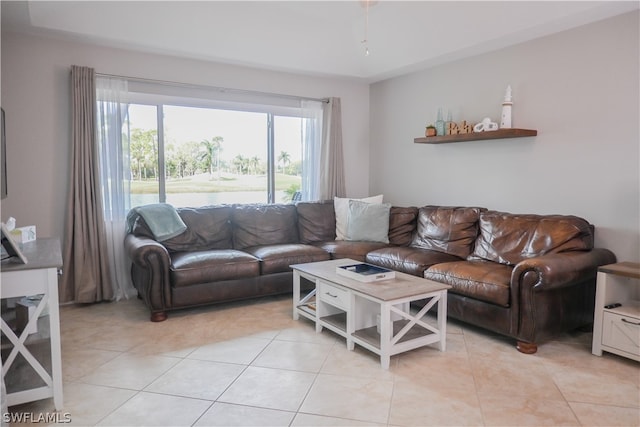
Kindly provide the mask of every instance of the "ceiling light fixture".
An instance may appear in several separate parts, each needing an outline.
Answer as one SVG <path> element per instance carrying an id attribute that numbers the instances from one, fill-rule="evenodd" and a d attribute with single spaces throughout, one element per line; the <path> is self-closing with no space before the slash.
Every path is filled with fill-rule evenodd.
<path id="1" fill-rule="evenodd" d="M 363 44 L 365 51 L 365 56 L 369 56 L 370 53 L 368 43 L 369 21 L 369 7 L 374 5 L 378 2 L 375 0 L 361 0 L 361 4 L 365 9 L 365 24 L 364 39 L 360 42 Z"/>

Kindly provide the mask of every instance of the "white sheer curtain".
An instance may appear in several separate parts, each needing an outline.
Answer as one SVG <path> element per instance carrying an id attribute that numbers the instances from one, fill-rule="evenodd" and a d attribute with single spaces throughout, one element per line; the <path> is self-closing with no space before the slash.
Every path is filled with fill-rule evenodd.
<path id="1" fill-rule="evenodd" d="M 128 84 L 126 80 L 110 77 L 104 77 L 96 76 L 97 115 L 97 138 L 99 149 L 100 182 L 104 212 L 105 230 L 107 237 L 109 261 L 114 290 L 115 299 L 128 298 L 137 294 L 130 278 L 130 261 L 124 251 L 123 245 L 126 229 L 126 215 L 130 208 L 129 130 L 122 125 L 126 123 L 128 106 L 127 101 Z"/>
<path id="2" fill-rule="evenodd" d="M 301 200 L 305 201 L 320 200 L 320 163 L 322 143 L 323 115 L 323 104 L 321 101 L 301 100 L 302 118 L 302 175 L 301 190 L 302 196 Z"/>

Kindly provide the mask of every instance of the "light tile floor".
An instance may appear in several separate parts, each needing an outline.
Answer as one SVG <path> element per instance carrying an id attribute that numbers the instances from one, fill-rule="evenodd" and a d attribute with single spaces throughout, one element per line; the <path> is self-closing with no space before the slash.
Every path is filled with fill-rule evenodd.
<path id="1" fill-rule="evenodd" d="M 392 357 L 390 370 L 381 369 L 377 356 L 357 346 L 355 351 L 348 351 L 343 339 L 326 330 L 317 335 L 309 320 L 292 321 L 290 295 L 174 312 L 166 322 L 150 323 L 148 312 L 140 300 L 61 308 L 64 391 L 64 405 L 73 425 L 134 426 L 138 425 L 205 426 L 366 426 L 559 425 L 640 426 L 640 364 L 608 353 L 601 357 L 590 355 L 591 332 L 569 333 L 540 346 L 537 355 L 518 354 L 512 340 L 454 321 L 448 321 L 447 352 L 427 347 Z M 15 413 L 49 414 L 54 411 L 51 399 L 9 408 Z"/>

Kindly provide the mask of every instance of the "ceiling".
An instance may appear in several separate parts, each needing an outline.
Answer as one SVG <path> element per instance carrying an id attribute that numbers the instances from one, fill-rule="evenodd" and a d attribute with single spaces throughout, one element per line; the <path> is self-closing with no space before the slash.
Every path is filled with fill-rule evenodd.
<path id="1" fill-rule="evenodd" d="M 368 33 L 365 32 L 367 8 L 365 0 L 348 1 L 10 1 L 2 0 L 2 30 L 36 33 L 64 39 L 78 40 L 101 45 L 302 74 L 353 78 L 373 82 L 465 57 L 479 54 L 637 9 L 639 1 L 431 1 L 372 1 L 368 8 Z M 363 41 L 367 37 L 370 55 L 366 56 Z"/>

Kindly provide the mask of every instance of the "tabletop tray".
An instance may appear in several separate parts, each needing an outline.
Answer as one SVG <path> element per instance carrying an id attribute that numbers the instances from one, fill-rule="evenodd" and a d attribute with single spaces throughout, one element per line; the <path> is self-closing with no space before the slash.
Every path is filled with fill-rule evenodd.
<path id="1" fill-rule="evenodd" d="M 395 278 L 395 271 L 381 267 L 365 263 L 359 263 L 336 267 L 336 273 L 349 278 L 363 282 L 372 282 L 393 279 Z"/>

